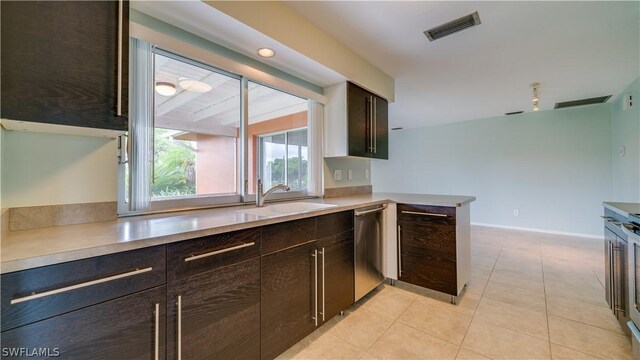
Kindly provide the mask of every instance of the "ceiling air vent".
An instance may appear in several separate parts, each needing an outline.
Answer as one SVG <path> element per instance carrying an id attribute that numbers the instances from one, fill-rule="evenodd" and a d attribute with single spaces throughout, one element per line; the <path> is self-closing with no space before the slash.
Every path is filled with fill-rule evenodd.
<path id="1" fill-rule="evenodd" d="M 478 13 L 477 11 L 473 13 L 454 20 L 433 28 L 424 31 L 424 33 L 431 42 L 438 39 L 452 34 L 477 25 L 481 23 Z"/>
<path id="2" fill-rule="evenodd" d="M 515 111 L 513 112 L 505 113 L 505 115 L 514 115 L 523 113 L 525 111 Z"/>
<path id="3" fill-rule="evenodd" d="M 568 101 L 564 102 L 556 103 L 554 109 L 559 109 L 563 108 L 579 106 L 604 103 L 612 96 L 610 95 L 608 96 L 596 97 L 592 98 L 576 100 Z"/>

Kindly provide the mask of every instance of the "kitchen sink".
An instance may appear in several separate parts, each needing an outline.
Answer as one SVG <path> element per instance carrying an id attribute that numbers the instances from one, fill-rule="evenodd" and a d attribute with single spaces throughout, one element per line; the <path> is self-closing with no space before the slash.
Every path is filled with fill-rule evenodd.
<path id="1" fill-rule="evenodd" d="M 258 207 L 245 210 L 240 210 L 238 211 L 246 214 L 266 217 L 301 213 L 324 209 L 336 206 L 332 204 L 326 204 L 303 202 L 291 202 L 289 203 L 273 204 L 262 207 Z"/>

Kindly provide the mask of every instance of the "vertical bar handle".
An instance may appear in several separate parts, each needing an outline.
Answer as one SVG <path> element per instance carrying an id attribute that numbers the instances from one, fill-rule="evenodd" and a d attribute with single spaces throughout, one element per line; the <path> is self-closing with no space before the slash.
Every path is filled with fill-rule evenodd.
<path id="1" fill-rule="evenodd" d="M 316 248 L 311 256 L 314 258 L 314 315 L 312 318 L 316 327 L 318 326 L 318 292 L 317 294 L 318 288 L 318 263 L 317 258 L 318 252 Z"/>
<path id="2" fill-rule="evenodd" d="M 401 227 L 399 224 L 397 227 L 398 247 L 397 251 L 398 255 L 398 267 L 399 271 L 398 273 L 398 277 L 399 279 L 402 275 L 402 265 L 401 250 L 402 246 L 401 235 Z"/>
<path id="3" fill-rule="evenodd" d="M 182 297 L 180 294 L 177 298 L 177 359 L 180 360 L 182 359 L 181 355 L 182 345 L 182 308 L 181 310 L 182 304 Z"/>
<path id="4" fill-rule="evenodd" d="M 369 118 L 370 126 L 370 134 L 369 132 L 370 139 L 369 137 L 370 145 L 370 150 L 369 152 L 373 153 L 374 149 L 374 118 L 373 111 L 374 113 L 373 106 L 373 97 L 369 95 L 369 103 L 370 109 L 369 114 L 370 114 Z"/>
<path id="5" fill-rule="evenodd" d="M 372 123 L 373 121 L 373 133 L 372 137 L 373 141 L 373 154 L 377 153 L 377 98 L 373 96 L 372 95 L 373 105 L 372 104 L 373 112 L 373 118 Z"/>
<path id="6" fill-rule="evenodd" d="M 122 116 L 122 89 L 123 71 L 122 67 L 123 55 L 123 14 L 124 8 L 123 0 L 118 0 L 118 49 L 117 74 L 117 81 L 116 116 Z"/>
<path id="7" fill-rule="evenodd" d="M 155 317 L 154 326 L 154 358 L 155 360 L 159 360 L 159 327 L 160 305 L 161 304 L 157 303 L 155 305 L 155 309 L 154 313 Z"/>
<path id="8" fill-rule="evenodd" d="M 321 261 L 322 269 L 322 281 L 321 285 L 322 289 L 322 313 L 321 311 L 322 316 L 322 320 L 324 323 L 325 319 L 325 248 L 323 247 L 320 253 L 322 256 L 322 263 Z"/>

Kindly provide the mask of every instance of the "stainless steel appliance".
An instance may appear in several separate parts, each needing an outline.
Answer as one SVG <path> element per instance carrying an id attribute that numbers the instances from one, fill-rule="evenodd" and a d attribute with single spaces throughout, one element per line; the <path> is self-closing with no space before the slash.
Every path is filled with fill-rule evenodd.
<path id="1" fill-rule="evenodd" d="M 625 217 L 606 208 L 603 218 L 605 221 L 604 233 L 605 237 L 604 248 L 605 246 L 605 286 L 606 300 L 615 315 L 620 323 L 623 329 L 629 332 L 626 324 L 629 320 L 629 311 L 628 300 L 629 296 L 628 277 L 628 262 L 627 255 L 628 249 L 627 236 L 622 229 L 622 223 L 628 220 Z"/>
<path id="2" fill-rule="evenodd" d="M 355 269 L 355 301 L 360 299 L 383 282 L 386 278 L 383 270 L 384 260 L 383 228 L 382 213 L 386 208 L 386 204 L 363 208 L 355 210 L 355 259 L 354 263 Z"/>
<path id="3" fill-rule="evenodd" d="M 640 359 L 640 267 L 640 214 L 630 214 L 628 218 L 628 222 L 623 225 L 623 231 L 628 237 L 628 262 L 629 266 L 628 271 L 628 305 L 629 316 L 631 320 L 627 324 L 628 329 L 630 329 L 634 359 Z"/>

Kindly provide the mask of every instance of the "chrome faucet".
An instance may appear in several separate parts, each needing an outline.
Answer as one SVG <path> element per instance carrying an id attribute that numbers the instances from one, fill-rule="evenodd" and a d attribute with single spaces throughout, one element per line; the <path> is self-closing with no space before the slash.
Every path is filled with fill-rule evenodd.
<path id="1" fill-rule="evenodd" d="M 257 180 L 256 203 L 257 207 L 262 207 L 264 206 L 264 202 L 267 196 L 276 190 L 280 189 L 285 191 L 289 191 L 290 187 L 284 184 L 279 184 L 271 188 L 265 192 L 263 194 L 263 185 L 261 179 Z"/>

